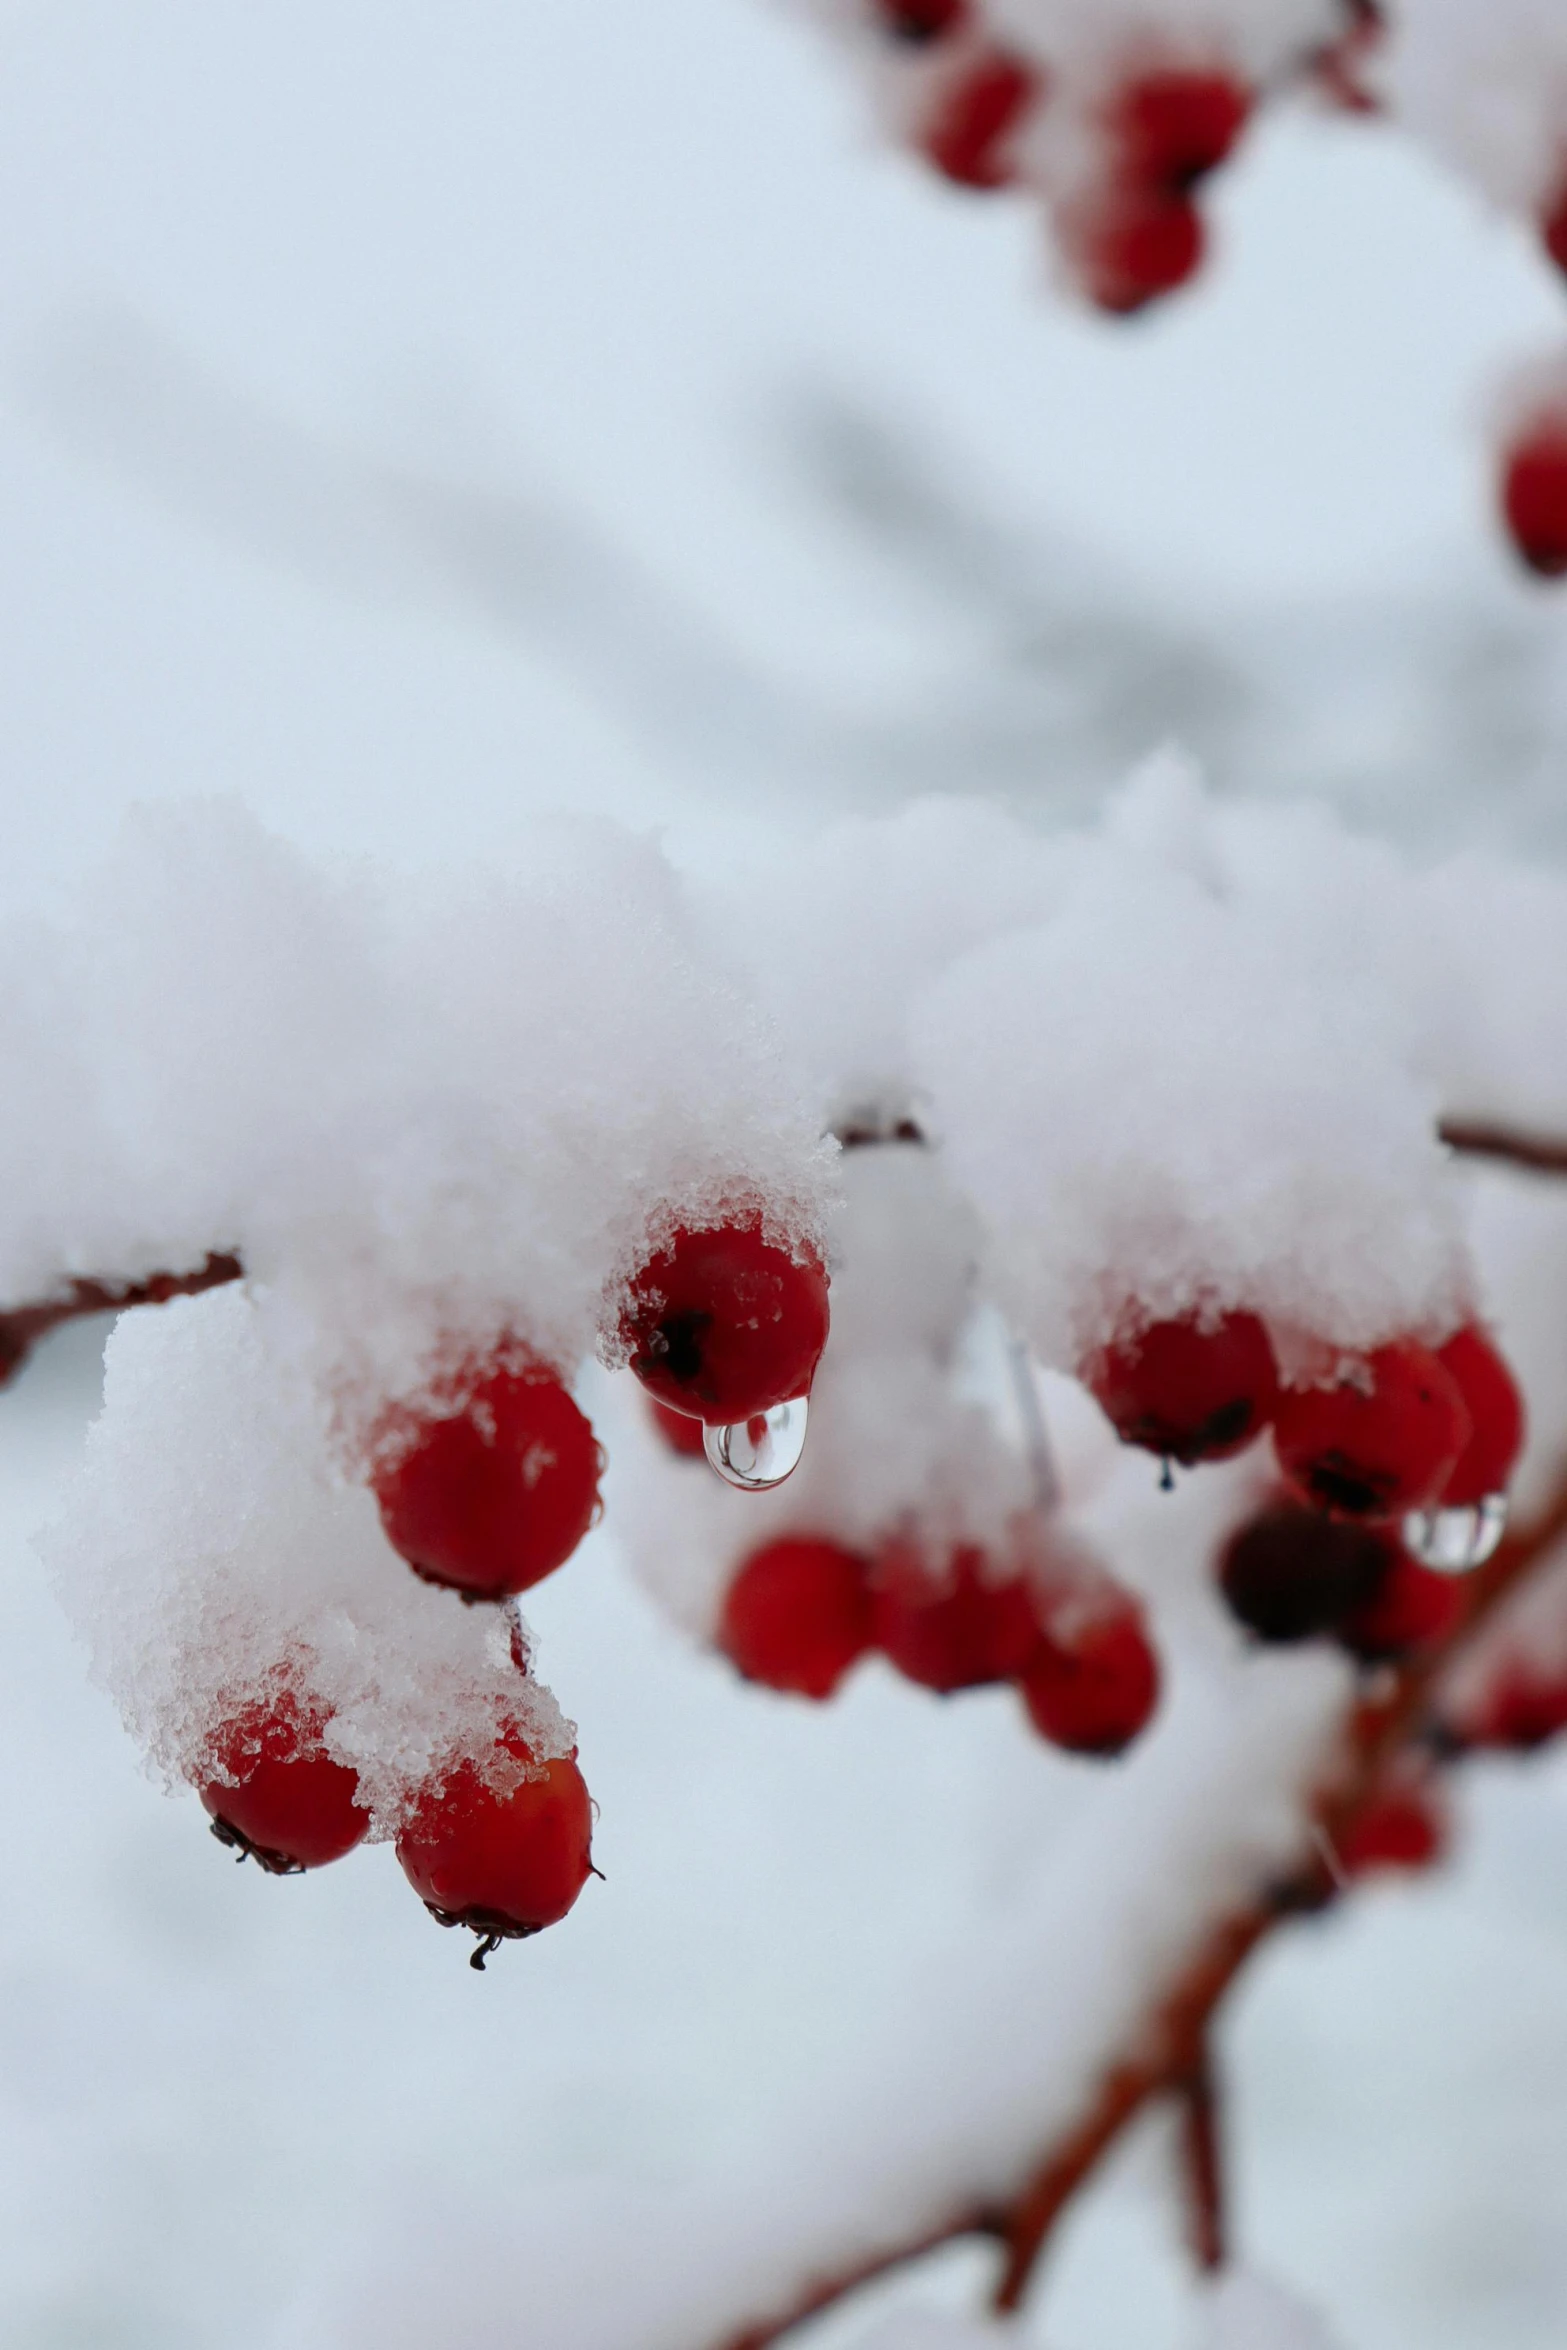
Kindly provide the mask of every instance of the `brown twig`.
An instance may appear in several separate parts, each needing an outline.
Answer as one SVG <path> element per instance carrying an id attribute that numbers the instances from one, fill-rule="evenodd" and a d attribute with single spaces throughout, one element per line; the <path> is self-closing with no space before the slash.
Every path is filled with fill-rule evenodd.
<path id="1" fill-rule="evenodd" d="M 211 1252 L 198 1269 L 185 1274 L 156 1273 L 138 1282 L 119 1282 L 96 1279 L 73 1279 L 60 1297 L 0 1310 L 0 1386 L 13 1377 L 37 1342 L 56 1327 L 81 1316 L 147 1304 L 164 1304 L 174 1297 L 194 1295 L 244 1277 L 240 1256 L 231 1252 Z"/>
<path id="2" fill-rule="evenodd" d="M 1505 1598 L 1567 1535 L 1567 1474 L 1564 1470 L 1546 1507 L 1527 1529 L 1506 1538 L 1491 1561 L 1466 1580 L 1466 1608 L 1455 1629 L 1396 1673 L 1385 1693 L 1356 1705 L 1346 1722 L 1339 1767 L 1314 1809 L 1312 1841 L 1296 1873 L 1216 1924 L 1136 2037 L 1136 2052 L 1101 2075 L 1079 2120 L 1054 2141 L 1005 2211 L 975 2206 L 935 2228 L 830 2277 L 816 2280 L 788 2309 L 725 2340 L 721 2350 L 766 2350 L 854 2289 L 963 2235 L 990 2235 L 1005 2242 L 1006 2260 L 993 2302 L 1000 2312 L 1018 2308 L 1058 2218 L 1126 2128 L 1153 2099 L 1171 2094 L 1183 2098 L 1199 2258 L 1211 2266 L 1223 2253 L 1222 2183 L 1208 2048 L 1214 2015 L 1253 1952 L 1289 1917 L 1325 1906 L 1340 1889 L 1330 1858 L 1335 1845 L 1375 1795 L 1394 1756 L 1427 1727 L 1433 1690 L 1448 1667 Z"/>
<path id="3" fill-rule="evenodd" d="M 1226 2190 L 1219 2086 L 1211 2047 L 1206 2034 L 1198 2062 L 1180 2088 L 1181 2156 L 1187 2203 L 1187 2219 L 1193 2256 L 1200 2269 L 1213 2274 L 1224 2266 L 1227 2251 Z"/>
<path id="4" fill-rule="evenodd" d="M 1567 1174 L 1567 1139 L 1524 1132 L 1491 1121 L 1450 1118 L 1442 1120 L 1438 1129 L 1440 1139 L 1458 1154 L 1499 1160 L 1533 1172 L 1556 1175 Z"/>

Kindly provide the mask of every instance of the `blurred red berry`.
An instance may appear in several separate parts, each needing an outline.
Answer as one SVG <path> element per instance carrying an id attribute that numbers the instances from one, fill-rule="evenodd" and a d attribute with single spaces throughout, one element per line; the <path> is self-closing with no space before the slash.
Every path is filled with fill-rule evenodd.
<path id="1" fill-rule="evenodd" d="M 1121 1754 L 1144 1730 L 1156 1709 L 1160 1688 L 1160 1665 L 1138 1611 L 1126 1610 L 1086 1619 L 1080 1628 L 1065 1632 L 1055 1625 L 1039 1643 L 1017 1680 L 1033 1726 L 1050 1743 L 1077 1754 L 1110 1758 Z"/>
<path id="2" fill-rule="evenodd" d="M 675 1409 L 650 1396 L 646 1400 L 653 1425 L 668 1450 L 682 1457 L 705 1458 L 705 1427 L 701 1419 Z"/>
<path id="3" fill-rule="evenodd" d="M 872 1607 L 865 1560 L 845 1548 L 824 1540 L 784 1537 L 753 1552 L 742 1562 L 725 1595 L 717 1643 L 745 1678 L 775 1689 L 822 1701 L 832 1695 L 849 1669 L 872 1645 Z"/>
<path id="4" fill-rule="evenodd" d="M 1520 1752 L 1534 1751 L 1567 1730 L 1567 1671 L 1536 1671 L 1529 1662 L 1514 1659 L 1501 1671 L 1469 1718 L 1459 1725 L 1461 1743 Z"/>
<path id="5" fill-rule="evenodd" d="M 1448 1816 L 1435 1790 L 1418 1783 L 1390 1786 L 1373 1795 L 1336 1838 L 1336 1854 L 1342 1874 L 1352 1879 L 1383 1870 L 1420 1871 L 1443 1858 L 1450 1842 Z"/>
<path id="6" fill-rule="evenodd" d="M 516 1771 L 497 1787 L 473 1759 L 464 1759 L 420 1792 L 395 1846 L 398 1859 L 415 1892 L 442 1924 L 466 1927 L 482 1937 L 472 1962 L 478 1968 L 498 1941 L 527 1937 L 560 1920 L 572 1908 L 591 1871 L 592 1805 L 575 1759 L 557 1759 L 535 1767 L 525 1740 L 515 1730 L 503 1736 L 500 1751 Z"/>
<path id="7" fill-rule="evenodd" d="M 1230 155 L 1249 117 L 1253 98 L 1243 83 L 1225 71 L 1171 68 L 1144 73 L 1122 85 L 1110 103 L 1108 126 L 1115 150 L 1116 179 L 1165 195 L 1185 194 Z"/>
<path id="8" fill-rule="evenodd" d="M 1022 1669 L 1041 1635 L 1034 1594 L 1026 1579 L 990 1580 L 985 1552 L 974 1546 L 958 1547 L 939 1574 L 911 1547 L 893 1544 L 878 1556 L 874 1572 L 873 1621 L 875 1643 L 906 1678 L 943 1694 L 1009 1680 Z"/>
<path id="9" fill-rule="evenodd" d="M 798 1257 L 764 1238 L 759 1217 L 693 1229 L 683 1228 L 634 1275 L 619 1329 L 634 1371 L 656 1401 L 715 1425 L 733 1425 L 807 1393 L 829 1332 L 828 1279 L 820 1259 L 810 1252 Z"/>
<path id="10" fill-rule="evenodd" d="M 602 1459 L 591 1425 L 558 1379 L 542 1368 L 494 1370 L 467 1390 L 461 1409 L 448 1416 L 406 1414 L 393 1426 L 392 1447 L 371 1478 L 388 1540 L 421 1577 L 474 1598 L 497 1599 L 525 1590 L 559 1567 L 577 1547 L 595 1519 Z"/>
<path id="11" fill-rule="evenodd" d="M 969 0 L 874 0 L 875 10 L 883 29 L 894 39 L 912 46 L 927 46 L 952 35 L 965 26 L 969 17 Z"/>
<path id="12" fill-rule="evenodd" d="M 369 1813 L 358 1803 L 358 1779 L 354 1770 L 329 1756 L 322 1745 L 323 1717 L 286 1690 L 242 1705 L 217 1730 L 206 1760 L 213 1777 L 200 1787 L 201 1802 L 212 1817 L 214 1835 L 273 1874 L 291 1874 L 325 1865 L 342 1857 L 363 1839 L 370 1825 Z"/>
<path id="13" fill-rule="evenodd" d="M 1219 1587 L 1232 1614 L 1258 1639 L 1271 1644 L 1290 1644 L 1328 1633 L 1354 1608 L 1368 1603 L 1378 1594 L 1400 1546 L 1384 1529 L 1337 1521 L 1288 1498 L 1269 1505 L 1232 1533 L 1219 1557 Z"/>
<path id="14" fill-rule="evenodd" d="M 1270 1421 L 1278 1391 L 1276 1364 L 1263 1322 L 1250 1313 L 1229 1313 L 1207 1327 L 1194 1317 L 1160 1322 L 1103 1350 L 1085 1365 L 1084 1380 L 1124 1441 L 1185 1465 L 1227 1458 L 1245 1448 Z"/>
<path id="15" fill-rule="evenodd" d="M 1353 20 L 1345 33 L 1316 52 L 1308 67 L 1320 94 L 1341 111 L 1364 115 L 1381 113 L 1382 103 L 1367 75 L 1386 36 L 1386 20 L 1377 0 L 1346 0 Z"/>
<path id="16" fill-rule="evenodd" d="M 1460 1330 L 1437 1351 L 1437 1359 L 1455 1381 L 1472 1424 L 1472 1434 L 1439 1497 L 1443 1507 L 1468 1507 L 1506 1490 L 1525 1436 L 1525 1406 L 1511 1370 L 1486 1331 L 1473 1323 Z"/>
<path id="17" fill-rule="evenodd" d="M 1001 50 L 990 50 L 973 61 L 941 88 L 919 134 L 920 144 L 928 160 L 951 182 L 986 191 L 1007 185 L 1015 175 L 1008 146 L 1040 95 L 1038 77 L 1028 65 Z"/>
<path id="18" fill-rule="evenodd" d="M 1282 1393 L 1274 1416 L 1274 1438 L 1280 1464 L 1291 1483 L 1316 1506 L 1335 1516 L 1386 1521 L 1435 1504 L 1473 1432 L 1457 1383 L 1430 1350 L 1412 1341 L 1398 1341 L 1374 1351 L 1351 1376 L 1330 1387 L 1297 1388 Z"/>
<path id="19" fill-rule="evenodd" d="M 1538 417 L 1505 452 L 1500 497 L 1505 521 L 1515 547 L 1525 564 L 1543 577 L 1554 578 L 1567 573 L 1567 412 Z"/>
<path id="20" fill-rule="evenodd" d="M 1387 1569 L 1375 1591 L 1345 1614 L 1334 1629 L 1340 1644 L 1365 1663 L 1395 1662 L 1447 1636 L 1460 1622 L 1466 1603 L 1462 1582 L 1427 1568 L 1390 1539 Z"/>
<path id="21" fill-rule="evenodd" d="M 1548 255 L 1563 272 L 1567 274 L 1567 178 L 1564 179 L 1547 206 L 1541 221 L 1541 234 Z"/>
<path id="22" fill-rule="evenodd" d="M 1194 204 L 1181 197 L 1129 188 L 1118 189 L 1079 225 L 1071 241 L 1077 276 L 1085 294 L 1098 308 L 1113 315 L 1130 316 L 1187 282 L 1201 266 L 1206 242 L 1203 222 Z"/>

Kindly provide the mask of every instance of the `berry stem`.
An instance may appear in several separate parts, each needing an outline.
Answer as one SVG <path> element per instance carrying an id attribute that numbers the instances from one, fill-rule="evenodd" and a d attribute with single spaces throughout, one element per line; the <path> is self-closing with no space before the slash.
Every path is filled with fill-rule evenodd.
<path id="1" fill-rule="evenodd" d="M 1220 2089 L 1209 2036 L 1205 2031 L 1198 2060 L 1181 2088 L 1181 2156 L 1187 2202 L 1187 2218 L 1193 2256 L 1201 2269 L 1212 2274 L 1223 2268 L 1227 2255 L 1227 2201 Z"/>
<path id="2" fill-rule="evenodd" d="M 1050 1517 L 1061 1505 L 1061 1485 L 1036 1384 L 1032 1355 L 1025 1341 L 1016 1335 L 1008 1335 L 1008 1360 L 1032 1483 L 1035 1508 L 1042 1518 Z"/>
<path id="3" fill-rule="evenodd" d="M 1530 1133 L 1493 1121 L 1446 1118 L 1439 1123 L 1439 1138 L 1458 1155 L 1495 1159 L 1541 1174 L 1567 1175 L 1567 1139 Z"/>

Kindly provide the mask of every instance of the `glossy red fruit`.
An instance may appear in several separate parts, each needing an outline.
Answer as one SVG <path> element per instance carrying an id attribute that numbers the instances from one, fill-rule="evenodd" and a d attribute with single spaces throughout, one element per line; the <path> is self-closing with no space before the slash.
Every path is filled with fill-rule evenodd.
<path id="1" fill-rule="evenodd" d="M 1274 1440 L 1280 1464 L 1292 1485 L 1316 1506 L 1335 1516 L 1385 1522 L 1436 1503 L 1472 1435 L 1472 1426 L 1457 1383 L 1430 1350 L 1412 1341 L 1398 1341 L 1376 1350 L 1348 1377 L 1331 1387 L 1297 1388 L 1282 1393 L 1274 1417 Z"/>
<path id="2" fill-rule="evenodd" d="M 1010 144 L 1039 97 L 1039 79 L 1028 65 L 1000 50 L 989 51 L 976 59 L 942 87 L 918 137 L 926 158 L 949 180 L 972 189 L 989 190 L 1007 185 L 1014 176 Z"/>
<path id="3" fill-rule="evenodd" d="M 649 1396 L 647 1402 L 653 1425 L 668 1450 L 682 1457 L 705 1458 L 704 1423 L 700 1419 L 674 1409 Z"/>
<path id="4" fill-rule="evenodd" d="M 894 39 L 912 46 L 926 46 L 958 33 L 969 21 L 969 0 L 874 0 L 877 15 L 884 30 Z"/>
<path id="5" fill-rule="evenodd" d="M 1437 1351 L 1437 1359 L 1455 1381 L 1472 1424 L 1472 1434 L 1439 1497 L 1443 1507 L 1467 1507 L 1506 1490 L 1524 1441 L 1526 1421 L 1523 1399 L 1507 1363 L 1487 1333 L 1473 1323 L 1460 1330 Z"/>
<path id="6" fill-rule="evenodd" d="M 800 1257 L 764 1238 L 759 1218 L 750 1218 L 697 1229 L 683 1229 L 634 1276 L 619 1329 L 634 1372 L 657 1401 L 716 1426 L 738 1423 L 808 1393 L 829 1330 L 828 1279 L 820 1259 L 808 1252 Z"/>
<path id="7" fill-rule="evenodd" d="M 1400 1546 L 1390 1543 L 1389 1564 L 1377 1589 L 1347 1612 L 1334 1629 L 1339 1643 L 1364 1663 L 1397 1662 L 1447 1636 L 1459 1623 L 1466 1603 L 1461 1582 L 1425 1567 Z"/>
<path id="8" fill-rule="evenodd" d="M 725 1596 L 717 1643 L 745 1678 L 775 1689 L 821 1701 L 832 1695 L 848 1670 L 872 1645 L 873 1613 L 865 1560 L 831 1541 L 787 1536 L 753 1551 L 741 1564 Z"/>
<path id="9" fill-rule="evenodd" d="M 1523 432 L 1505 454 L 1501 486 L 1503 516 L 1515 548 L 1527 566 L 1541 576 L 1553 579 L 1567 573 L 1567 414 L 1540 417 Z"/>
<path id="10" fill-rule="evenodd" d="M 542 1368 L 494 1370 L 468 1388 L 461 1408 L 449 1416 L 407 1414 L 393 1426 L 390 1449 L 371 1478 L 387 1537 L 404 1559 L 425 1579 L 478 1599 L 499 1599 L 525 1590 L 558 1568 L 574 1551 L 596 1518 L 602 1457 L 590 1424 L 558 1379 Z"/>
<path id="11" fill-rule="evenodd" d="M 321 1742 L 323 1717 L 286 1691 L 242 1704 L 218 1730 L 207 1758 L 212 1777 L 200 1787 L 201 1801 L 212 1818 L 214 1836 L 274 1874 L 295 1874 L 340 1859 L 364 1838 L 371 1818 L 359 1803 L 356 1772 L 327 1754 Z"/>
<path id="12" fill-rule="evenodd" d="M 877 1557 L 873 1581 L 873 1630 L 875 1643 L 906 1678 L 943 1694 L 1013 1679 L 1023 1668 L 1041 1636 L 1034 1594 L 1025 1578 L 991 1581 L 985 1552 L 974 1546 L 960 1546 L 940 1569 L 908 1546 L 893 1544 Z"/>
<path id="13" fill-rule="evenodd" d="M 1111 104 L 1109 122 L 1118 178 L 1170 196 L 1186 193 L 1230 155 L 1253 109 L 1251 93 L 1240 80 L 1223 71 L 1170 68 L 1144 73 L 1120 87 Z"/>
<path id="14" fill-rule="evenodd" d="M 1350 1612 L 1375 1600 L 1401 1547 L 1394 1536 L 1380 1528 L 1337 1521 L 1290 1499 L 1273 1501 L 1231 1535 L 1219 1556 L 1217 1581 L 1230 1611 L 1255 1637 L 1269 1644 L 1290 1644 L 1328 1633 Z"/>
<path id="15" fill-rule="evenodd" d="M 500 1940 L 527 1938 L 567 1915 L 591 1872 L 592 1805 L 575 1759 L 557 1759 L 536 1767 L 519 1732 L 504 1737 L 497 1758 L 504 1767 L 499 1786 L 471 1759 L 463 1760 L 420 1793 L 395 1847 L 398 1859 L 414 1890 L 441 1924 L 464 1927 L 482 1937 L 471 1962 L 477 1969 Z"/>
<path id="16" fill-rule="evenodd" d="M 1205 251 L 1205 231 L 1198 209 L 1185 198 L 1129 188 L 1113 192 L 1078 229 L 1073 242 L 1076 273 L 1086 295 L 1101 311 L 1129 317 L 1188 281 L 1200 267 Z"/>
<path id="17" fill-rule="evenodd" d="M 1017 1679 L 1033 1727 L 1049 1742 L 1075 1754 L 1108 1758 L 1121 1754 L 1144 1730 L 1156 1709 L 1161 1684 L 1158 1660 L 1139 1613 L 1129 1610 L 1085 1619 L 1080 1627 L 1064 1630 L 1059 1623 L 1043 1638 Z"/>
<path id="18" fill-rule="evenodd" d="M 1374 1795 L 1337 1838 L 1336 1853 L 1342 1874 L 1353 1880 L 1381 1870 L 1420 1871 L 1443 1858 L 1450 1842 L 1447 1814 L 1435 1792 L 1417 1784 L 1389 1787 Z"/>
<path id="19" fill-rule="evenodd" d="M 1106 1348 L 1085 1365 L 1084 1380 L 1124 1441 L 1185 1465 L 1231 1457 L 1251 1442 L 1271 1420 L 1278 1392 L 1277 1371 L 1271 1343 L 1263 1323 L 1250 1313 L 1230 1313 L 1206 1327 L 1195 1318 L 1159 1322 Z"/>

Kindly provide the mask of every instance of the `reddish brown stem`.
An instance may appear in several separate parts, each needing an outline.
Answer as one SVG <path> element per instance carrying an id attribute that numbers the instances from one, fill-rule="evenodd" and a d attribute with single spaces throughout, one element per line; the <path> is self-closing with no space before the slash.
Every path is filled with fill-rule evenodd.
<path id="1" fill-rule="evenodd" d="M 1193 2257 L 1200 2268 L 1212 2274 L 1223 2267 L 1226 2257 L 1226 2192 L 1219 2090 L 1211 2047 L 1206 2036 L 1198 2061 L 1180 2088 L 1181 2155 L 1187 2203 L 1187 2220 Z"/>
<path id="2" fill-rule="evenodd" d="M 1441 1140 L 1458 1154 L 1495 1159 L 1539 1174 L 1567 1175 L 1567 1140 L 1557 1137 L 1527 1133 L 1496 1122 L 1451 1118 L 1443 1120 L 1438 1129 Z"/>
<path id="3" fill-rule="evenodd" d="M 59 1325 L 84 1315 L 148 1304 L 162 1304 L 177 1296 L 194 1295 L 244 1277 L 240 1256 L 230 1252 L 211 1252 L 197 1270 L 181 1274 L 159 1272 L 134 1283 L 94 1279 L 75 1279 L 57 1298 L 0 1310 L 0 1385 L 11 1378 L 40 1339 Z"/>
<path id="4" fill-rule="evenodd" d="M 1210 2029 L 1217 2009 L 1253 1953 L 1285 1919 L 1333 1900 L 1338 1889 L 1327 1856 L 1377 1790 L 1393 1756 L 1426 1728 L 1433 1689 L 1446 1669 L 1510 1592 L 1567 1534 L 1567 1477 L 1563 1473 L 1546 1508 L 1528 1529 L 1505 1540 L 1489 1563 L 1466 1580 L 1466 1611 L 1452 1633 L 1393 1675 L 1386 1693 L 1356 1705 L 1346 1722 L 1339 1767 L 1313 1812 L 1317 1836 L 1295 1875 L 1217 1923 L 1135 2038 L 1136 2052 L 1102 2074 L 1078 2120 L 1051 2144 L 1008 2208 L 1000 2212 L 978 2207 L 830 2278 L 818 2279 L 786 2310 L 727 2339 L 722 2350 L 766 2350 L 850 2291 L 954 2238 L 971 2234 L 999 2235 L 1006 2245 L 1006 2261 L 993 2301 L 1000 2312 L 1018 2308 L 1058 2218 L 1122 2133 L 1151 2100 L 1170 2094 L 1183 2098 L 1199 2258 L 1210 2265 L 1223 2251 L 1221 2173 L 1211 2081 L 1206 2078 Z"/>

